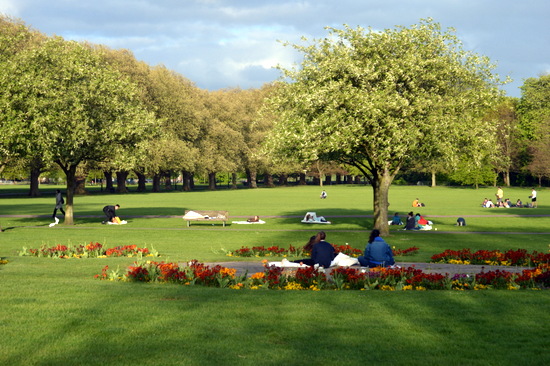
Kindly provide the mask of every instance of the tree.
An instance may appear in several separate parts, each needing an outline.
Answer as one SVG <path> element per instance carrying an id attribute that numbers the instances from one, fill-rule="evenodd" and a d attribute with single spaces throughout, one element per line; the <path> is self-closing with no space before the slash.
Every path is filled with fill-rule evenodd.
<path id="1" fill-rule="evenodd" d="M 58 164 L 67 177 L 66 208 L 65 224 L 73 224 L 73 200 L 77 168 L 84 160 L 102 161 L 117 151 L 117 146 L 133 146 L 149 135 L 154 128 L 156 121 L 152 115 L 145 111 L 137 97 L 138 93 L 137 87 L 115 70 L 107 65 L 99 55 L 88 47 L 76 42 L 69 42 L 57 37 L 48 40 L 39 47 L 18 53 L 12 61 L 0 70 L 0 87 L 3 91 L 0 100 L 9 124 L 20 126 L 20 130 L 26 132 L 21 142 L 34 149 L 42 151 L 44 156 Z"/>
<path id="2" fill-rule="evenodd" d="M 518 120 L 515 111 L 515 100 L 511 98 L 505 98 L 495 109 L 488 114 L 486 118 L 492 118 L 495 122 L 497 127 L 496 132 L 495 141 L 497 145 L 497 153 L 493 158 L 492 166 L 493 165 L 497 173 L 502 172 L 505 186 L 510 186 L 510 172 L 517 158 L 519 148 L 518 141 L 520 137 L 518 130 Z"/>
<path id="3" fill-rule="evenodd" d="M 0 15 L 0 69 L 5 70 L 13 60 L 19 53 L 29 49 L 35 47 L 45 40 L 46 37 L 40 33 L 26 26 L 22 21 Z M 0 174 L 8 164 L 18 157 L 26 158 L 30 161 L 36 161 L 41 156 L 39 151 L 34 150 L 36 157 L 26 157 L 31 151 L 27 150 L 28 145 L 21 142 L 25 139 L 25 131 L 21 130 L 21 127 L 7 112 L 0 104 Z M 34 196 L 32 188 L 30 194 Z"/>
<path id="4" fill-rule="evenodd" d="M 436 146 L 438 151 L 443 151 L 450 163 L 456 162 L 460 153 L 466 151 L 468 147 L 487 139 L 494 129 L 480 118 L 501 93 L 497 88 L 502 82 L 490 72 L 494 67 L 487 58 L 463 50 L 461 43 L 450 29 L 442 33 L 440 25 L 429 19 L 409 28 L 399 27 L 381 32 L 359 28 L 353 29 L 347 26 L 341 30 L 330 27 L 328 36 L 309 45 L 293 45 L 305 55 L 299 69 L 282 69 L 284 77 L 292 82 L 284 83 L 272 99 L 271 110 L 279 116 L 267 147 L 274 153 L 290 155 L 300 160 L 332 160 L 358 167 L 373 187 L 374 227 L 388 234 L 388 195 L 390 184 L 407 159 L 430 159 Z"/>
<path id="5" fill-rule="evenodd" d="M 538 180 L 540 186 L 543 177 L 550 177 L 550 172 L 548 166 L 548 149 L 550 145 L 550 73 L 536 78 L 531 78 L 527 79 L 521 88 L 522 94 L 517 110 L 519 117 L 521 130 L 523 134 L 526 151 L 530 160 L 526 167 Z"/>
<path id="6" fill-rule="evenodd" d="M 539 136 L 538 131 L 539 125 L 550 118 L 550 73 L 536 78 L 528 78 L 521 88 L 522 94 L 517 109 L 520 120 L 520 124 L 524 137 L 530 140 L 534 140 Z"/>

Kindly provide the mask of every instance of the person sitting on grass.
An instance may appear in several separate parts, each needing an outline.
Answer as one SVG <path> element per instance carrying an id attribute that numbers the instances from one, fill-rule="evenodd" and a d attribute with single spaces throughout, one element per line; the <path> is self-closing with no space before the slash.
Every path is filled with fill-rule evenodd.
<path id="1" fill-rule="evenodd" d="M 316 242 L 313 246 L 311 258 L 314 263 L 325 268 L 329 268 L 332 261 L 336 256 L 336 252 L 333 246 L 329 242 L 325 241 L 326 237 L 325 232 L 321 231 L 316 235 Z"/>
<path id="2" fill-rule="evenodd" d="M 379 266 L 386 267 L 394 265 L 395 263 L 392 250 L 388 244 L 380 237 L 380 230 L 375 229 L 371 232 L 368 243 L 365 249 L 364 256 L 359 256 L 358 258 L 360 265 L 366 267 L 370 267 L 370 268 Z"/>
<path id="3" fill-rule="evenodd" d="M 415 218 L 413 212 L 411 212 L 413 211 L 409 212 L 407 216 L 406 223 L 404 230 L 415 230 L 416 224 Z"/>
<path id="4" fill-rule="evenodd" d="M 317 237 L 318 236 L 315 235 L 311 236 L 308 242 L 304 245 L 303 250 L 306 253 L 312 253 L 313 251 L 313 247 L 316 243 L 316 239 Z M 294 263 L 298 263 L 310 266 L 314 266 L 315 263 L 313 259 L 310 257 L 311 258 L 307 258 L 293 261 Z M 283 261 L 284 263 L 284 258 Z"/>
<path id="5" fill-rule="evenodd" d="M 390 225 L 403 225 L 403 222 L 402 222 L 398 212 L 397 211 L 394 215 L 393 219 L 390 221 Z"/>

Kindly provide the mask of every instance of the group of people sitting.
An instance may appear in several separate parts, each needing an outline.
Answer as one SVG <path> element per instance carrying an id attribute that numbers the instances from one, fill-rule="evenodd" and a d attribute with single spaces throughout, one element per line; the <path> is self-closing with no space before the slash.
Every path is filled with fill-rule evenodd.
<path id="1" fill-rule="evenodd" d="M 509 198 L 507 198 L 503 200 L 498 200 L 494 203 L 490 198 L 485 198 L 482 203 L 481 206 L 485 208 L 503 207 L 504 208 L 519 207 L 517 208 L 528 207 L 532 207 L 529 203 L 524 205 L 522 201 L 518 199 L 515 204 L 511 202 Z"/>
<path id="2" fill-rule="evenodd" d="M 407 216 L 404 230 L 427 230 L 431 229 L 432 222 L 423 217 L 420 213 L 414 214 L 411 210 Z M 404 225 L 397 211 L 391 221 L 389 221 L 389 225 Z"/>
<path id="3" fill-rule="evenodd" d="M 360 265 L 366 267 L 391 266 L 395 264 L 392 251 L 390 247 L 380 236 L 380 231 L 375 229 L 370 234 L 369 240 L 364 252 L 364 255 L 357 258 Z M 332 244 L 326 241 L 326 236 L 325 232 L 321 231 L 316 235 L 311 237 L 307 244 L 303 247 L 304 251 L 311 252 L 311 257 L 294 261 L 292 262 L 311 266 L 318 265 L 328 269 L 338 254 Z M 283 260 L 283 265 L 286 260 Z"/>

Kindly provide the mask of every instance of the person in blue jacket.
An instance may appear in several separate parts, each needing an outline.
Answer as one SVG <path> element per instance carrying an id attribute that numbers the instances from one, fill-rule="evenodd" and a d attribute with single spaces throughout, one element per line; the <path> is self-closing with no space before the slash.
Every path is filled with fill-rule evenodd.
<path id="1" fill-rule="evenodd" d="M 313 246 L 311 258 L 314 264 L 317 264 L 326 268 L 329 268 L 332 261 L 336 256 L 336 252 L 333 246 L 325 240 L 326 236 L 325 232 L 321 231 L 316 235 L 316 242 Z"/>
<path id="2" fill-rule="evenodd" d="M 395 263 L 393 256 L 393 253 L 390 247 L 380 236 L 380 230 L 375 229 L 371 232 L 368 243 L 365 250 L 364 256 L 357 257 L 361 266 L 368 267 L 374 267 L 381 266 L 385 267 L 394 265 Z"/>

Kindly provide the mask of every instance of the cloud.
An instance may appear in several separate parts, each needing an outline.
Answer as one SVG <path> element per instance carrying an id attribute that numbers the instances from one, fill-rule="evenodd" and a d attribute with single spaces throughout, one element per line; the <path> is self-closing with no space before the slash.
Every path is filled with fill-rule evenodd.
<path id="1" fill-rule="evenodd" d="M 0 14 L 4 14 L 11 15 L 11 16 L 18 17 L 19 12 L 19 8 L 16 5 L 16 1 L 14 0 L 0 0 Z"/>
<path id="2" fill-rule="evenodd" d="M 516 81 L 505 88 L 510 95 L 519 96 L 519 87 L 525 77 L 536 77 L 539 73 L 548 71 L 547 61 L 550 57 L 550 40 L 548 36 L 547 15 L 550 11 L 550 1 L 525 0 L 520 2 L 516 0 L 387 0 L 383 2 L 376 0 L 301 0 L 241 0 L 237 1 L 215 0 L 105 0 L 85 1 L 63 0 L 0 0 L 0 10 L 21 18 L 28 24 L 49 35 L 60 35 L 68 39 L 85 40 L 115 48 L 126 48 L 132 50 L 137 58 L 152 65 L 161 64 L 182 74 L 203 88 L 212 89 L 231 87 L 258 87 L 279 77 L 279 72 L 270 68 L 277 64 L 289 65 L 300 60 L 300 55 L 289 47 L 284 47 L 278 40 L 299 43 L 300 37 L 322 38 L 328 35 L 325 26 L 340 28 L 345 24 L 379 30 L 415 24 L 422 18 L 432 17 L 445 28 L 453 26 L 466 49 L 487 56 L 498 64 L 497 72 L 504 76 L 510 74 Z"/>

